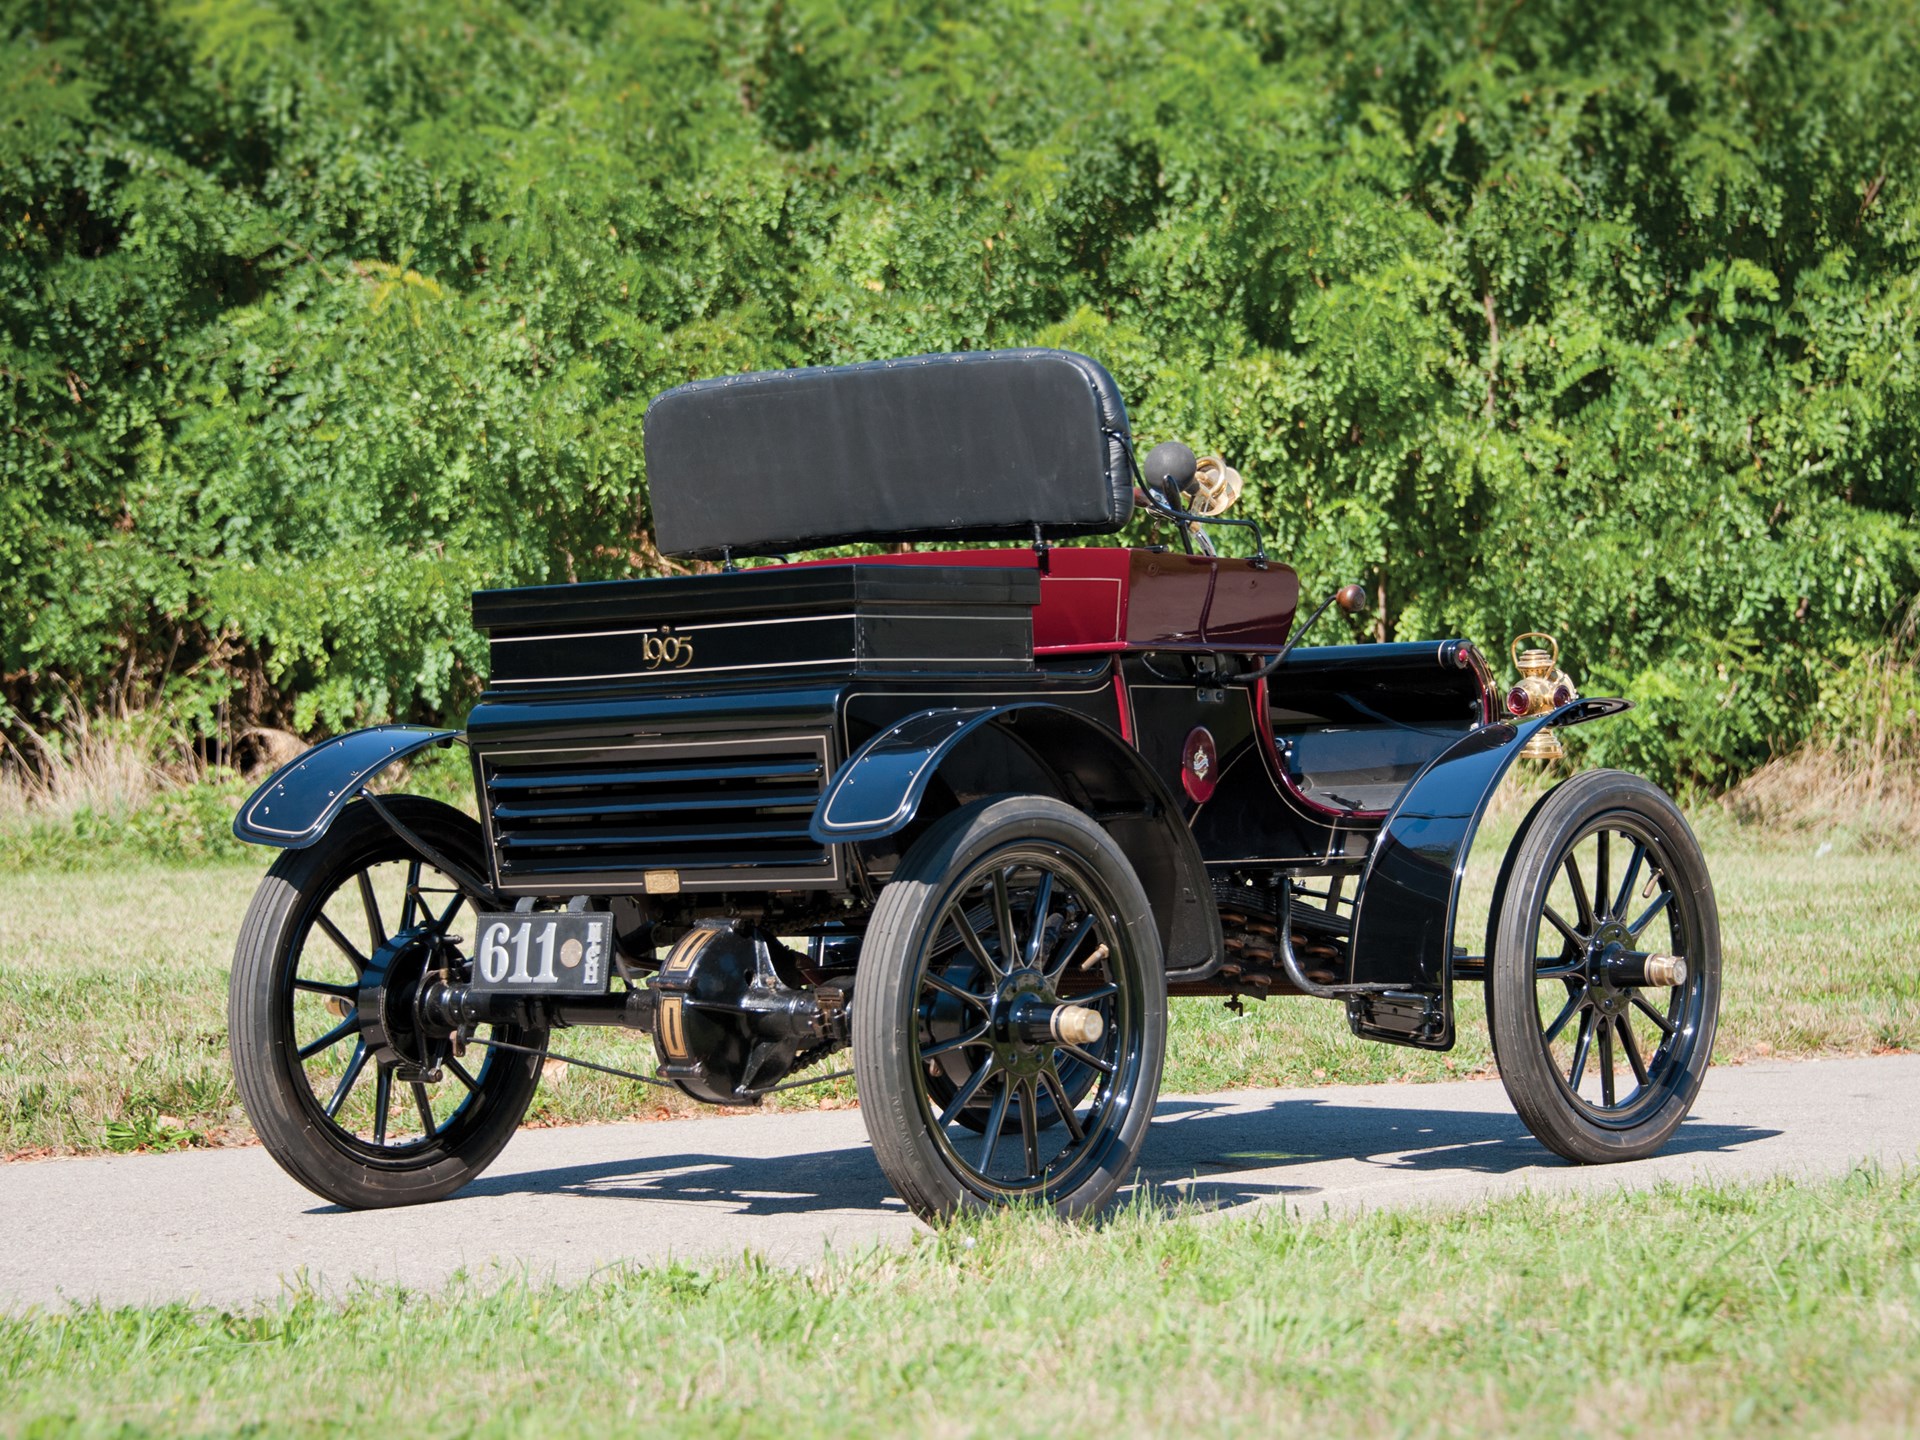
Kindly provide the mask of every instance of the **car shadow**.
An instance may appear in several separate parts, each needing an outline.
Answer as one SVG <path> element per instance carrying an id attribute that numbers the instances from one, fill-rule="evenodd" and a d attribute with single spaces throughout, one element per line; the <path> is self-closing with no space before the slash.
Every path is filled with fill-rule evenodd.
<path id="1" fill-rule="evenodd" d="M 850 1147 L 778 1156 L 741 1156 L 688 1151 L 482 1177 L 459 1192 L 461 1197 L 472 1196 L 569 1193 L 612 1199 L 724 1206 L 730 1213 L 752 1215 L 904 1210 L 865 1143 Z M 675 1122 L 667 1121 L 647 1129 L 670 1130 Z"/>
<path id="2" fill-rule="evenodd" d="M 1143 1178 L 1165 1185 L 1179 1176 L 1203 1177 L 1208 1174 L 1283 1171 L 1286 1166 L 1341 1160 L 1359 1161 L 1388 1170 L 1504 1174 L 1530 1168 L 1576 1169 L 1535 1140 L 1517 1115 L 1505 1110 L 1482 1112 L 1346 1104 L 1306 1096 L 1251 1110 L 1234 1101 L 1167 1101 L 1160 1106 L 1143 1161 Z M 1689 1119 L 1658 1153 L 1665 1156 L 1726 1151 L 1779 1135 L 1780 1130 Z"/>
<path id="3" fill-rule="evenodd" d="M 1250 1109 L 1230 1098 L 1217 1101 L 1168 1100 L 1158 1107 L 1130 1196 L 1138 1198 L 1143 1187 L 1152 1202 L 1222 1211 L 1278 1197 L 1303 1198 L 1320 1192 L 1305 1176 L 1290 1180 L 1288 1169 L 1329 1161 L 1358 1161 L 1390 1170 L 1503 1174 L 1529 1168 L 1572 1168 L 1534 1140 L 1514 1114 L 1357 1105 L 1308 1097 Z M 865 1143 L 799 1154 L 748 1156 L 682 1151 L 484 1176 L 460 1192 L 460 1198 L 555 1194 L 722 1207 L 734 1214 L 898 1213 L 903 1209 Z M 1723 1152 L 1776 1136 L 1779 1130 L 1689 1120 L 1667 1144 L 1662 1155 Z M 676 1127 L 669 1121 L 643 1132 L 667 1138 Z"/>

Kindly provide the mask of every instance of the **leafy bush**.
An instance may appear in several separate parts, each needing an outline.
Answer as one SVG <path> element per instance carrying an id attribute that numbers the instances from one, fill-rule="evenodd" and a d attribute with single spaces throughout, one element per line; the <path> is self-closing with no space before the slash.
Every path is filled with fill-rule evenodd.
<path id="1" fill-rule="evenodd" d="M 730 370 L 1004 344 L 1069 344 L 1115 370 L 1144 439 L 1177 435 L 1228 454 L 1250 479 L 1247 504 L 1314 588 L 1365 576 L 1378 637 L 1555 630 L 1588 690 L 1623 690 L 1650 703 L 1588 751 L 1674 781 L 1721 785 L 1831 723 L 1850 668 L 1880 644 L 1917 574 L 1920 20 L 1905 0 L 1499 5 L 1253 0 L 1238 3 L 744 0 L 639 6 L 593 1 L 137 0 L 63 6 L 0 0 L 0 574 L 0 686 L 25 717 L 159 700 L 222 755 L 246 725 L 328 729 L 378 717 L 459 718 L 484 657 L 464 610 L 470 587 L 653 572 L 639 426 L 648 396 L 673 382 Z"/>

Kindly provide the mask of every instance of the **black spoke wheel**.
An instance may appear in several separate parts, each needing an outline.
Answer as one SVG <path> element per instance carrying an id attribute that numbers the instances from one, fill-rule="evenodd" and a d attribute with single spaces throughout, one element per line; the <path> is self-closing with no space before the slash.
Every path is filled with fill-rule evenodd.
<path id="1" fill-rule="evenodd" d="M 1036 796 L 976 802 L 941 821 L 911 849 L 882 894 L 862 947 L 854 989 L 854 1062 L 864 1116 L 881 1166 L 909 1206 L 928 1219 L 1023 1200 L 1077 1215 L 1104 1205 L 1134 1169 L 1158 1093 L 1166 1030 L 1165 982 L 1159 940 L 1144 893 L 1124 854 L 1097 824 L 1070 806 Z"/>
<path id="2" fill-rule="evenodd" d="M 927 1093 L 936 1113 L 945 1114 L 977 1071 L 980 1057 L 992 1045 L 983 1032 L 980 1004 L 988 1001 L 995 987 L 994 974 L 972 957 L 959 935 L 962 922 L 982 939 L 982 947 L 991 950 L 999 943 L 993 934 L 995 918 L 983 882 L 976 903 L 950 914 L 939 938 L 942 953 L 930 958 L 923 980 L 926 1028 L 922 1052 Z M 1001 880 L 1009 889 L 1009 913 L 1031 927 L 1036 901 L 1047 905 L 1040 921 L 1061 1000 L 1097 1007 L 1105 1024 L 1112 1018 L 1103 991 L 1112 983 L 1104 977 L 1067 973 L 1075 960 L 1084 961 L 1101 942 L 1088 939 L 1093 925 L 1078 898 L 1058 891 L 1050 875 L 1044 901 L 1032 871 L 1022 875 L 1012 866 Z M 1076 1118 L 1102 1071 L 1082 1057 L 1064 1050 L 1049 1059 L 1047 1080 L 1039 1087 L 1034 1123 L 1040 1132 L 1053 1128 L 1069 1113 Z M 955 1122 L 963 1128 L 983 1135 L 998 1098 L 981 1087 L 955 1108 Z M 1016 1105 L 1002 1117 L 1002 1134 L 1018 1134 L 1026 1119 Z M 978 1003 L 970 1004 L 954 992 L 962 992 Z"/>
<path id="3" fill-rule="evenodd" d="M 466 979 L 468 963 L 459 932 L 472 907 L 453 882 L 415 854 L 369 806 L 353 803 L 314 846 L 281 854 L 263 880 L 242 926 L 230 980 L 229 1033 L 237 1086 L 252 1125 L 268 1152 L 296 1180 L 328 1200 L 354 1208 L 386 1207 L 443 1198 L 485 1169 L 517 1127 L 539 1083 L 540 1056 L 478 1047 L 456 1056 L 450 1038 L 426 1024 L 418 1002 L 422 983 L 438 974 Z M 384 802 L 427 843 L 476 870 L 484 869 L 478 825 L 454 809 L 419 797 L 395 796 Z M 546 1032 L 496 1025 L 482 1037 L 543 1050 Z"/>
<path id="4" fill-rule="evenodd" d="M 1596 1163 L 1643 1158 L 1662 1146 L 1689 1112 L 1709 1064 L 1717 1019 L 1720 973 L 1720 939 L 1713 890 L 1699 845 L 1676 806 L 1659 788 L 1638 776 L 1602 770 L 1578 776 L 1550 792 L 1526 819 L 1509 852 L 1494 901 L 1487 998 L 1494 1050 L 1503 1082 L 1520 1115 L 1541 1142 L 1570 1161 Z"/>

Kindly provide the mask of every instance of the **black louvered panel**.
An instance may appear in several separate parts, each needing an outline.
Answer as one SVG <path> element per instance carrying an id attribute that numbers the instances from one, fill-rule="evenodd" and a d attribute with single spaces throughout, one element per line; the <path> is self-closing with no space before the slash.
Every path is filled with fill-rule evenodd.
<path id="1" fill-rule="evenodd" d="M 834 883 L 835 855 L 808 835 L 808 825 L 829 773 L 827 739 L 818 733 L 779 736 L 719 736 L 687 741 L 582 746 L 576 749 L 501 750 L 482 755 L 491 835 L 501 888 L 514 893 L 614 892 L 645 891 L 648 872 L 674 871 L 682 890 L 769 889 Z"/>

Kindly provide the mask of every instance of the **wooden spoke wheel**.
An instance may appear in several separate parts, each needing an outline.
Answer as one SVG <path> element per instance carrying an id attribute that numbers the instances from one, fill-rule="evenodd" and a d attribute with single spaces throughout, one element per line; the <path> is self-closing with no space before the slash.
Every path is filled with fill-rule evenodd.
<path id="1" fill-rule="evenodd" d="M 262 882 L 242 927 L 231 976 L 229 1026 L 237 1085 L 254 1129 L 275 1161 L 315 1193 L 353 1209 L 392 1206 L 442 1198 L 484 1170 L 517 1127 L 538 1084 L 540 1056 L 483 1048 L 460 1057 L 422 1021 L 418 1004 L 422 982 L 439 971 L 464 979 L 467 963 L 455 928 L 470 905 L 452 881 L 416 856 L 368 806 L 354 803 L 312 847 L 282 853 Z M 402 795 L 384 802 L 429 844 L 477 870 L 484 866 L 475 822 L 439 803 Z M 496 1025 L 487 1038 L 541 1050 L 546 1034 Z"/>
<path id="2" fill-rule="evenodd" d="M 881 1165 L 909 1205 L 928 1218 L 1015 1201 L 1043 1202 L 1073 1215 L 1103 1206 L 1134 1168 L 1158 1090 L 1166 1028 L 1165 982 L 1159 943 L 1140 884 L 1122 852 L 1098 825 L 1073 808 L 1045 798 L 1017 797 L 967 806 L 935 827 L 914 846 L 882 894 L 862 949 L 854 990 L 854 1062 L 865 1116 Z"/>
<path id="3" fill-rule="evenodd" d="M 1488 998 L 1493 1044 L 1502 1079 L 1519 1113 L 1542 1143 L 1571 1161 L 1593 1163 L 1640 1158 L 1660 1148 L 1686 1116 L 1705 1076 L 1716 1026 L 1720 975 L 1720 940 L 1713 891 L 1697 841 L 1672 801 L 1649 781 L 1616 771 L 1584 773 L 1554 790 L 1530 813 L 1511 849 L 1496 894 Z"/>

